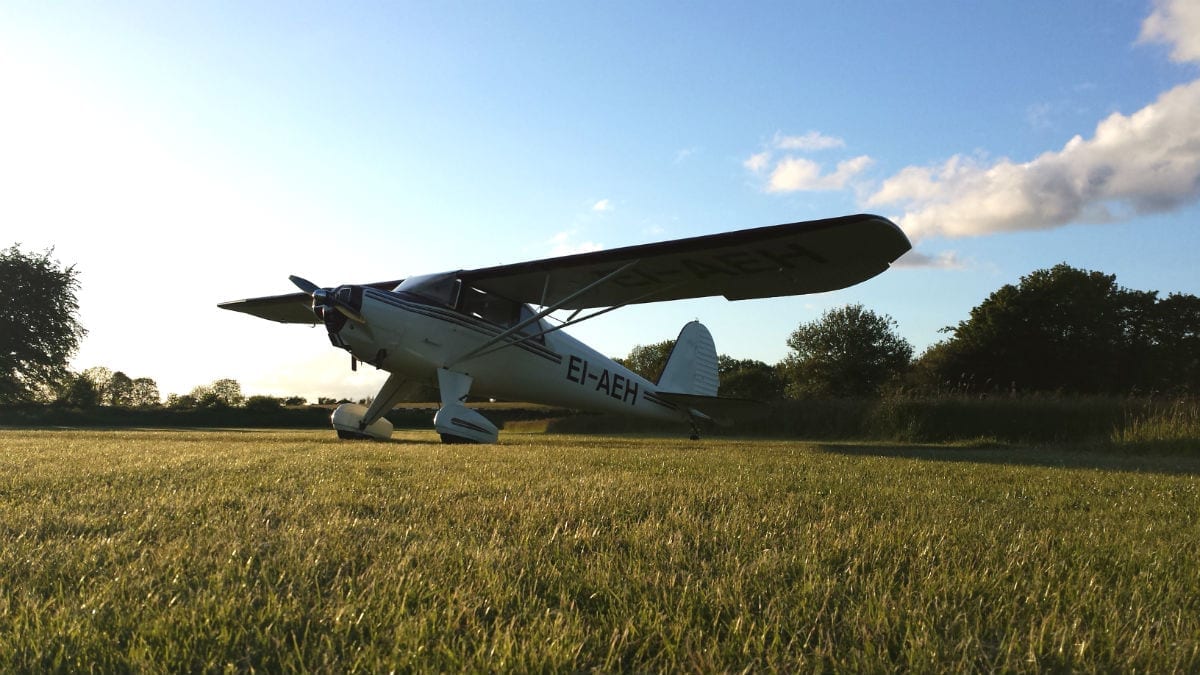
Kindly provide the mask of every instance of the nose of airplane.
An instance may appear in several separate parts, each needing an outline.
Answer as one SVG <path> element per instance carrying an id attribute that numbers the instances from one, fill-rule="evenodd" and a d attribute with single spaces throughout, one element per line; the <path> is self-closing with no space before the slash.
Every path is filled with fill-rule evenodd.
<path id="1" fill-rule="evenodd" d="M 319 287 L 314 283 L 296 275 L 292 275 L 288 278 L 304 292 L 309 293 L 312 298 L 312 307 L 315 314 L 329 325 L 329 321 L 337 319 L 336 315 L 341 315 L 338 331 L 344 324 L 344 320 L 348 319 L 360 324 L 366 324 L 366 319 L 361 315 L 362 297 L 362 290 L 361 286 L 345 285 L 332 289 Z"/>

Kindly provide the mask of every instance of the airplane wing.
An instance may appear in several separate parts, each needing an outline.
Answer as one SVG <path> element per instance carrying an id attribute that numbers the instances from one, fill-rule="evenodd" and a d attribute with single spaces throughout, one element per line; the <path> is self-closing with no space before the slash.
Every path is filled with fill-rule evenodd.
<path id="1" fill-rule="evenodd" d="M 881 273 L 912 246 L 897 225 L 880 216 L 864 214 L 758 228 L 458 272 L 458 277 L 467 285 L 520 302 L 547 306 L 558 302 L 563 309 L 581 309 L 720 295 L 735 300 L 824 292 L 850 286 Z M 632 262 L 632 267 L 563 304 L 562 300 Z"/>
<path id="2" fill-rule="evenodd" d="M 912 247 L 905 235 L 893 222 L 880 216 L 863 214 L 735 231 L 458 272 L 454 273 L 464 284 L 518 302 L 571 310 L 713 296 L 735 300 L 815 293 L 845 288 L 877 275 Z M 304 292 L 221 303 L 219 307 L 285 323 L 318 323 L 310 308 L 312 298 Z M 377 289 L 392 290 L 400 281 L 367 284 Z M 627 266 L 625 270 L 601 283 L 595 283 Z"/>
<path id="3" fill-rule="evenodd" d="M 242 312 L 281 323 L 298 323 L 314 325 L 320 321 L 311 308 L 312 300 L 311 295 L 306 293 L 292 293 L 288 294 L 255 298 L 220 303 L 218 307 L 229 310 Z"/>
<path id="4" fill-rule="evenodd" d="M 298 292 L 293 293 L 231 301 L 218 304 L 219 308 L 246 313 L 262 318 L 282 323 L 305 324 L 314 325 L 320 322 L 312 310 L 312 296 L 308 293 Z M 390 290 L 398 285 L 401 281 L 387 281 L 368 284 L 368 286 L 384 290 Z"/>

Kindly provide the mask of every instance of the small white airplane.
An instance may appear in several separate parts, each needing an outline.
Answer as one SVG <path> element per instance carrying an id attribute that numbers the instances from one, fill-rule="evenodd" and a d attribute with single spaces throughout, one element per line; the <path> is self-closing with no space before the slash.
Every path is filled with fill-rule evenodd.
<path id="1" fill-rule="evenodd" d="M 332 413 L 332 424 L 341 438 L 389 439 L 393 426 L 383 416 L 400 402 L 436 384 L 442 404 L 432 421 L 443 442 L 496 443 L 499 429 L 478 412 L 464 406 L 467 394 L 690 423 L 693 438 L 698 438 L 697 420 L 725 421 L 755 412 L 758 402 L 718 397 L 717 354 L 710 332 L 697 321 L 685 325 L 657 382 L 648 381 L 560 330 L 566 327 L 630 304 L 721 295 L 734 300 L 814 293 L 843 288 L 876 276 L 912 247 L 895 223 L 876 215 L 858 215 L 751 229 L 485 268 L 414 276 L 402 280 L 323 288 L 295 275 L 289 278 L 303 292 L 226 302 L 218 306 L 283 323 L 324 324 L 333 345 L 351 352 L 353 368 L 359 360 L 391 373 L 370 406 L 344 403 Z M 550 314 L 564 309 L 572 312 L 565 320 L 552 324 Z"/>

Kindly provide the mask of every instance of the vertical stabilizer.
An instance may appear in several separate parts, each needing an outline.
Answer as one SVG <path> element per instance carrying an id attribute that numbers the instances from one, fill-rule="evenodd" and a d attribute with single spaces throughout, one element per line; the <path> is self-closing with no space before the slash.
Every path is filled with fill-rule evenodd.
<path id="1" fill-rule="evenodd" d="M 718 384 L 717 354 L 712 336 L 706 327 L 697 321 L 692 321 L 684 326 L 679 335 L 657 384 L 660 391 L 705 396 L 717 396 Z"/>

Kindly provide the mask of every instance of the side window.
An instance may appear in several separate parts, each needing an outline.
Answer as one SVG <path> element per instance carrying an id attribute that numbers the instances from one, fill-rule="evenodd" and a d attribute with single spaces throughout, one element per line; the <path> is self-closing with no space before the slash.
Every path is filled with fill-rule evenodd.
<path id="1" fill-rule="evenodd" d="M 468 287 L 463 289 L 460 295 L 459 310 L 464 313 L 504 327 L 515 325 L 518 314 L 518 305 L 506 299 L 491 295 L 477 289 Z"/>
<path id="2" fill-rule="evenodd" d="M 522 334 L 537 334 L 532 340 L 544 344 L 546 339 L 542 333 L 544 329 L 540 320 L 522 329 Z M 521 305 L 518 320 L 522 322 L 530 318 L 535 314 L 528 305 Z"/>
<path id="3" fill-rule="evenodd" d="M 529 306 L 521 304 L 469 287 L 464 287 L 459 297 L 458 312 L 507 328 L 513 326 L 534 316 L 534 312 Z M 544 337 L 540 334 L 544 329 L 540 321 L 523 328 L 520 332 L 526 335 L 537 335 L 532 340 L 544 344 Z"/>

